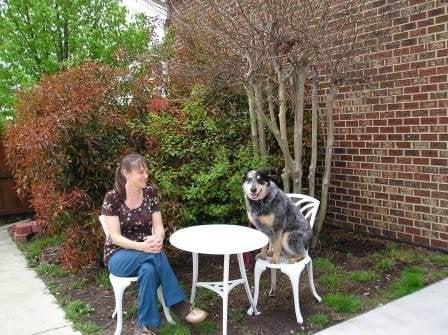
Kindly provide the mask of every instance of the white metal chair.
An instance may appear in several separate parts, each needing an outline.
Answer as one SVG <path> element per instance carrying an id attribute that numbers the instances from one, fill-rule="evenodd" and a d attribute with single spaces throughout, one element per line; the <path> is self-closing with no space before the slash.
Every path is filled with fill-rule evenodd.
<path id="1" fill-rule="evenodd" d="M 301 273 L 306 266 L 307 269 L 310 287 L 315 298 L 320 302 L 321 298 L 317 293 L 314 285 L 312 264 L 312 260 L 308 254 L 308 249 L 307 252 L 306 257 L 298 262 L 289 264 L 283 256 L 279 264 L 271 264 L 269 257 L 267 260 L 257 259 L 255 266 L 255 270 L 254 279 L 255 283 L 254 294 L 254 305 L 257 306 L 259 291 L 259 283 L 261 275 L 267 268 L 271 268 L 271 289 L 269 295 L 274 297 L 276 286 L 276 270 L 278 269 L 289 277 L 292 285 L 295 311 L 296 319 L 299 324 L 303 323 L 303 319 L 301 314 L 299 302 L 299 285 Z M 314 198 L 310 196 L 299 194 L 286 194 L 293 200 L 307 220 L 309 220 L 311 228 L 313 228 L 320 202 Z M 252 308 L 251 306 L 247 312 L 250 315 L 254 315 Z"/>
<path id="2" fill-rule="evenodd" d="M 109 277 L 111 284 L 113 288 L 115 299 L 115 308 L 111 318 L 115 318 L 117 315 L 117 325 L 115 330 L 114 335 L 120 335 L 122 330 L 123 318 L 122 320 L 123 312 L 122 308 L 123 302 L 123 297 L 125 289 L 133 282 L 137 282 L 139 277 L 119 277 L 114 275 L 110 273 Z M 169 323 L 173 324 L 175 323 L 170 313 L 169 309 L 166 305 L 164 300 L 161 286 L 159 286 L 157 292 L 158 298 L 163 308 L 164 313 L 166 318 Z M 100 214 L 99 219 L 106 237 L 109 235 L 105 222 L 105 216 Z"/>

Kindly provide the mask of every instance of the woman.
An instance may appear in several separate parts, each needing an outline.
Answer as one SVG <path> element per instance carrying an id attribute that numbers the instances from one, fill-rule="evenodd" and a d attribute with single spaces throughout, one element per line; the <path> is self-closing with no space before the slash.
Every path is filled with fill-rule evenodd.
<path id="1" fill-rule="evenodd" d="M 102 208 L 101 214 L 106 216 L 105 220 L 109 235 L 105 242 L 104 255 L 104 260 L 110 272 L 117 276 L 138 276 L 138 307 L 137 334 L 155 334 L 160 325 L 157 301 L 157 287 L 161 285 L 166 305 L 170 307 L 182 318 L 191 323 L 201 322 L 206 318 L 207 313 L 190 305 L 185 299 L 185 294 L 180 286 L 163 250 L 164 229 L 156 193 L 153 187 L 147 186 L 148 172 L 146 160 L 139 154 L 128 154 L 122 161 L 116 172 L 114 189 L 106 194 Z"/>

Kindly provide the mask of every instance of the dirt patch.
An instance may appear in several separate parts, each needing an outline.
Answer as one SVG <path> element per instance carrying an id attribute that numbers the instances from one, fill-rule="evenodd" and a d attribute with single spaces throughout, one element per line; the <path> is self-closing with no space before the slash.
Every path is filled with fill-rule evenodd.
<path id="1" fill-rule="evenodd" d="M 447 272 L 447 266 L 428 261 L 435 253 L 421 248 L 397 244 L 400 249 L 420 255 L 420 262 L 407 260 L 395 260 L 390 270 L 386 272 L 375 270 L 377 260 L 374 255 L 384 255 L 388 241 L 327 227 L 323 231 L 319 250 L 312 252 L 312 260 L 329 259 L 335 266 L 334 272 L 344 277 L 338 288 L 328 288 L 323 281 L 324 275 L 328 273 L 315 266 L 314 277 L 317 290 L 321 297 L 331 293 L 347 293 L 355 295 L 360 299 L 361 307 L 355 314 L 358 314 L 387 302 L 387 292 L 392 282 L 398 280 L 404 267 L 411 265 L 423 267 L 427 273 Z M 262 314 L 258 316 L 249 316 L 245 313 L 249 305 L 245 290 L 241 285 L 232 290 L 229 297 L 229 309 L 228 334 L 251 334 L 256 335 L 273 334 L 278 335 L 309 334 L 352 317 L 353 313 L 337 313 L 323 302 L 317 302 L 309 288 L 307 275 L 302 276 L 300 286 L 300 303 L 302 315 L 305 321 L 302 325 L 296 324 L 291 286 L 287 277 L 281 274 L 277 276 L 278 280 L 276 296 L 270 298 L 269 293 L 270 282 L 268 270 L 262 276 L 258 307 Z M 90 304 L 94 309 L 88 319 L 104 328 L 104 334 L 113 334 L 115 327 L 115 321 L 111 319 L 114 303 L 113 291 L 109 288 L 100 288 L 96 280 L 96 271 L 91 271 L 80 275 L 71 274 L 65 278 L 50 278 L 56 296 L 67 296 L 73 299 L 78 299 Z M 217 334 L 222 333 L 222 301 L 217 295 L 205 289 L 198 288 L 197 304 L 209 312 L 209 319 L 216 322 Z M 200 281 L 222 280 L 223 266 L 223 257 L 199 256 Z M 175 258 L 171 257 L 174 270 L 188 293 L 191 286 L 192 271 L 191 256 L 186 253 L 178 253 Z M 132 285 L 125 293 L 124 307 L 126 311 L 123 334 L 132 334 L 136 310 L 136 285 Z M 354 271 L 374 271 L 377 277 L 373 280 L 366 282 L 350 280 L 348 274 Z M 240 277 L 236 257 L 231 256 L 230 279 Z M 312 324 L 309 320 L 312 315 L 323 314 L 328 321 L 318 324 Z M 82 276 L 86 281 L 85 287 L 75 289 L 73 285 Z M 54 250 L 49 250 L 44 257 L 47 261 L 53 258 Z M 249 283 L 253 283 L 253 271 L 251 268 L 248 272 Z M 427 279 L 428 283 L 440 278 Z"/>

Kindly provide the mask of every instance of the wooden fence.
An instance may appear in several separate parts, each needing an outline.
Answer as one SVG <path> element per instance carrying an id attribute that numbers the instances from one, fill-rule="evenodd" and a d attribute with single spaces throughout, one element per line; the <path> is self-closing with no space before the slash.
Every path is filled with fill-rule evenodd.
<path id="1" fill-rule="evenodd" d="M 3 142 L 0 137 L 0 216 L 3 216 L 15 214 L 28 213 L 33 211 L 30 206 L 28 201 L 19 199 L 16 192 L 16 185 L 14 181 L 6 163 L 6 160 Z"/>

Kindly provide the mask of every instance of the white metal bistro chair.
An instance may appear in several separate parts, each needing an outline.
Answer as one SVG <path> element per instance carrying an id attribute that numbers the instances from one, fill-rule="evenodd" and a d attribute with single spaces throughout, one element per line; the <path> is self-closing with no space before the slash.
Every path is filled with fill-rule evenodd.
<path id="1" fill-rule="evenodd" d="M 255 266 L 255 270 L 254 279 L 255 283 L 254 294 L 254 305 L 257 306 L 259 291 L 259 283 L 261 275 L 267 268 L 271 268 L 271 289 L 269 295 L 274 297 L 276 288 L 276 270 L 278 269 L 289 277 L 292 286 L 296 319 L 299 324 L 303 323 L 303 319 L 301 314 L 299 302 L 299 284 L 301 274 L 306 266 L 307 269 L 310 287 L 315 298 L 320 302 L 321 298 L 317 293 L 314 284 L 313 275 L 312 260 L 308 254 L 308 249 L 307 252 L 306 257 L 298 262 L 289 264 L 282 256 L 279 264 L 271 264 L 269 257 L 267 260 L 257 259 Z M 309 222 L 312 229 L 317 215 L 320 202 L 314 198 L 310 196 L 299 194 L 287 194 L 295 203 L 305 217 Z M 247 312 L 250 315 L 254 315 L 252 308 L 251 306 Z"/>
<path id="2" fill-rule="evenodd" d="M 120 335 L 122 330 L 123 317 L 123 312 L 122 308 L 123 302 L 123 297 L 125 289 L 133 282 L 137 282 L 139 277 L 119 277 L 114 275 L 110 273 L 109 277 L 111 284 L 113 288 L 115 299 L 115 308 L 111 318 L 115 318 L 117 315 L 117 325 L 115 330 L 114 335 Z M 164 300 L 161 286 L 160 285 L 157 291 L 158 298 L 163 308 L 164 313 L 166 318 L 169 323 L 173 324 L 175 323 L 170 313 L 169 309 L 166 305 Z M 107 239 L 109 235 L 105 221 L 105 216 L 100 214 L 99 219 Z"/>

